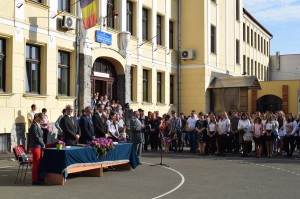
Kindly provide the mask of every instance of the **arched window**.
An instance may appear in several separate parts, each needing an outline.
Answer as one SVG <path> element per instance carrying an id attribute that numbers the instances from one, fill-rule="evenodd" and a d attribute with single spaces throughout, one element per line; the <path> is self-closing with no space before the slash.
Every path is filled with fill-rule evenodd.
<path id="1" fill-rule="evenodd" d="M 281 110 L 282 110 L 282 99 L 274 95 L 265 95 L 261 97 L 257 100 L 257 110 L 261 112 L 272 111 L 270 112 L 275 112 Z"/>

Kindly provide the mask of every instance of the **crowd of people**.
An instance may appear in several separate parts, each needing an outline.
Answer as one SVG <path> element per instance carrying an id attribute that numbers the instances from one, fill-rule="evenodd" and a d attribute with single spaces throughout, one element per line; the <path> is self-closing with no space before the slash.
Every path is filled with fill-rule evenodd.
<path id="1" fill-rule="evenodd" d="M 300 152 L 300 116 L 296 117 L 291 113 L 286 116 L 282 111 L 274 113 L 268 112 L 264 113 L 256 112 L 249 114 L 245 112 L 232 111 L 219 114 L 210 113 L 206 114 L 202 112 L 198 114 L 193 110 L 189 116 L 185 116 L 182 112 L 178 115 L 173 109 L 170 114 L 164 114 L 160 116 L 158 111 L 149 112 L 145 116 L 145 111 L 141 109 L 132 112 L 128 103 L 123 107 L 120 105 L 119 100 L 108 100 L 106 95 L 102 97 L 95 94 L 91 100 L 91 105 L 84 108 L 79 116 L 78 112 L 73 110 L 72 105 L 67 105 L 55 123 L 55 126 L 58 130 L 58 140 L 63 140 L 67 146 L 72 146 L 78 144 L 89 144 L 94 138 L 109 138 L 116 142 L 132 142 L 136 151 L 138 158 L 141 158 L 142 151 L 156 151 L 160 149 L 167 153 L 171 151 L 182 153 L 185 147 L 189 147 L 190 153 L 197 153 L 200 155 L 212 155 L 223 156 L 226 154 L 237 153 L 244 157 L 255 155 L 260 158 L 265 157 L 271 158 L 275 156 L 281 156 L 292 157 L 296 147 Z M 43 108 L 41 113 L 35 113 L 37 106 L 32 104 L 31 110 L 28 114 L 29 126 L 29 146 L 30 150 L 33 155 L 33 169 L 32 176 L 33 184 L 40 183 L 37 174 L 37 170 L 42 153 L 42 149 L 45 148 L 48 140 L 47 137 L 52 130 L 47 115 L 47 109 Z"/>

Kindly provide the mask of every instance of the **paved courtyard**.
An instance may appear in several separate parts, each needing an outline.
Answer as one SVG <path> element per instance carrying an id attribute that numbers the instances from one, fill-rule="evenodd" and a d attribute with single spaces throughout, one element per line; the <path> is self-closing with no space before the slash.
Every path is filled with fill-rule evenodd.
<path id="1" fill-rule="evenodd" d="M 78 176 L 70 176 L 64 186 L 31 186 L 30 181 L 30 172 L 25 183 L 14 184 L 17 168 L 17 163 L 12 161 L 10 155 L 0 157 L 0 174 L 1 198 L 87 198 L 126 198 L 130 199 L 167 198 L 173 199 L 190 198 L 200 199 L 228 198 L 232 199 L 269 198 L 275 199 L 290 198 L 292 199 L 299 198 L 300 192 L 299 188 L 300 176 L 300 160 L 292 159 L 275 158 L 271 159 L 243 158 L 230 156 L 226 157 L 204 156 L 193 155 L 188 153 L 173 153 L 164 155 L 163 163 L 169 165 L 169 168 L 157 166 L 149 166 L 152 164 L 160 163 L 160 158 L 159 153 L 143 153 L 142 165 L 133 171 L 106 171 L 103 178 L 97 178 Z"/>

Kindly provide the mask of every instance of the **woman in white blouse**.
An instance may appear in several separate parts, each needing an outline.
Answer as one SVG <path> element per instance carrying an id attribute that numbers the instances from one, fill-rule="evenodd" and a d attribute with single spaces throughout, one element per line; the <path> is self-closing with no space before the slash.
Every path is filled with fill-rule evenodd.
<path id="1" fill-rule="evenodd" d="M 214 115 L 210 115 L 210 121 L 208 125 L 208 130 L 209 146 L 209 150 L 210 154 L 214 154 L 216 151 L 216 140 L 217 128 L 217 124 L 216 119 Z"/>
<path id="2" fill-rule="evenodd" d="M 286 133 L 286 121 L 285 116 L 283 112 L 284 111 L 279 111 L 278 114 L 278 119 L 277 117 L 278 125 L 278 130 L 279 140 L 277 142 L 277 147 L 278 155 L 281 155 L 283 150 L 284 150 L 283 145 L 284 147 L 283 143 L 284 137 Z"/>
<path id="3" fill-rule="evenodd" d="M 118 124 L 117 126 L 116 118 L 116 114 L 112 111 L 111 113 L 110 111 L 109 118 L 106 122 L 107 126 L 108 126 L 109 134 L 108 138 L 112 139 L 114 141 L 118 141 L 119 137 Z"/>
<path id="4" fill-rule="evenodd" d="M 272 117 L 271 115 L 267 115 L 265 127 L 265 140 L 267 151 L 267 157 L 270 158 L 272 157 L 273 153 L 273 149 L 274 133 L 274 125 L 272 121 Z"/>
<path id="5" fill-rule="evenodd" d="M 226 112 L 223 112 L 221 115 L 221 116 L 218 123 L 218 133 L 217 137 L 218 151 L 217 155 L 224 155 L 225 151 L 226 138 L 227 132 L 230 126 L 230 121 Z"/>
<path id="6" fill-rule="evenodd" d="M 252 147 L 252 140 L 245 140 L 244 138 L 244 134 L 249 133 L 250 133 L 250 129 L 251 125 L 250 126 L 250 121 L 247 116 L 246 113 L 242 113 L 241 118 L 239 121 L 238 125 L 238 129 L 240 133 L 240 134 L 243 138 L 242 147 L 243 152 L 242 157 L 246 157 L 251 153 Z"/>

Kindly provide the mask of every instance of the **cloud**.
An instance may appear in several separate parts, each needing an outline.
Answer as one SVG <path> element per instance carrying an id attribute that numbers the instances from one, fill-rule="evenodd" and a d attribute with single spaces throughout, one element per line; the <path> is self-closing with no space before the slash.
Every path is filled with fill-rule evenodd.
<path id="1" fill-rule="evenodd" d="M 249 10 L 252 15 L 260 21 L 267 23 L 287 22 L 287 21 L 291 22 L 292 21 L 300 21 L 300 0 L 244 0 L 244 7 L 248 10 Z"/>

